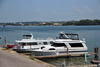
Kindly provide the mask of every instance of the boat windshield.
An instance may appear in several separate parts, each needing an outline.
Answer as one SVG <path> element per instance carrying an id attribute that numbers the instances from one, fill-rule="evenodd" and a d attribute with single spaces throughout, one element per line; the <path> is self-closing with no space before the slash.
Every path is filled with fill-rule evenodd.
<path id="1" fill-rule="evenodd" d="M 32 35 L 23 35 L 23 38 L 26 39 L 31 39 Z"/>
<path id="2" fill-rule="evenodd" d="M 63 43 L 54 43 L 50 46 L 59 47 L 65 47 L 67 46 Z"/>
<path id="3" fill-rule="evenodd" d="M 78 34 L 70 34 L 64 33 L 66 34 L 61 34 L 59 35 L 59 39 L 70 39 L 75 40 L 79 40 Z"/>

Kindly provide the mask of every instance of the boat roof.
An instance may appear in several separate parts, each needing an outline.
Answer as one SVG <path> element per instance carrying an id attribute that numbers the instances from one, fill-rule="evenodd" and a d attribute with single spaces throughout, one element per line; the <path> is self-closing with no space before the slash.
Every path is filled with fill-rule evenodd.
<path id="1" fill-rule="evenodd" d="M 56 38 L 61 39 L 70 39 L 75 40 L 79 40 L 79 38 L 78 34 L 68 33 L 64 33 L 62 32 L 58 35 L 60 36 Z"/>
<path id="2" fill-rule="evenodd" d="M 30 39 L 24 39 L 20 40 L 16 40 L 15 42 L 26 43 L 37 42 L 44 42 L 53 41 L 55 40 L 42 40 Z"/>
<path id="3" fill-rule="evenodd" d="M 86 42 L 81 40 L 77 40 L 67 39 L 58 39 L 53 42 L 58 43 L 70 43 L 68 42 L 73 43 L 79 43 Z"/>
<path id="4" fill-rule="evenodd" d="M 64 33 L 64 34 L 69 35 L 77 35 L 78 37 L 78 34 L 68 33 Z M 63 33 L 59 33 L 62 35 Z"/>

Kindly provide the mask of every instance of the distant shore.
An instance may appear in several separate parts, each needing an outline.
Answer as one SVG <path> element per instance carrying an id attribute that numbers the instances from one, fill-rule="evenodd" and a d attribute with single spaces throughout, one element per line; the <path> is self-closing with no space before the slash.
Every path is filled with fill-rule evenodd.
<path id="1" fill-rule="evenodd" d="M 0 26 L 6 25 L 7 26 L 87 26 L 96 25 L 100 25 L 100 20 L 98 19 L 91 20 L 89 19 L 84 19 L 86 20 L 74 21 L 76 20 L 68 21 L 52 21 L 46 22 L 42 21 L 38 21 L 24 22 L 17 22 L 13 23 L 9 22 L 10 23 L 3 23 L 5 22 L 1 23 L 0 22 Z"/>

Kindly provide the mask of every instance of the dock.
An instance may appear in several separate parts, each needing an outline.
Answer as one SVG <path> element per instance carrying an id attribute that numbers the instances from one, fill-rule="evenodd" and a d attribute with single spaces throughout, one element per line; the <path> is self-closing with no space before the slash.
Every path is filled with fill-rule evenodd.
<path id="1" fill-rule="evenodd" d="M 44 58 L 54 58 L 61 57 L 65 57 L 78 56 L 84 56 L 84 54 L 65 54 L 63 55 L 57 55 L 45 56 L 35 56 L 33 57 L 39 59 Z M 97 55 L 97 53 L 87 53 L 87 55 Z"/>

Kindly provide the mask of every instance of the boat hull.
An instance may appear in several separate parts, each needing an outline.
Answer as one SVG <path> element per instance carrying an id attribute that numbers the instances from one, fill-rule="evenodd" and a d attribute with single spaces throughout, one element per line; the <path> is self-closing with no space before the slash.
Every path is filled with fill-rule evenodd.
<path id="1" fill-rule="evenodd" d="M 28 53 L 33 52 L 29 50 L 31 49 L 12 49 L 15 51 L 19 53 Z"/>
<path id="2" fill-rule="evenodd" d="M 67 54 L 67 51 L 32 51 L 35 57 L 36 56 L 44 56 L 57 55 L 62 55 Z M 88 53 L 88 51 L 69 51 L 68 54 L 84 54 L 85 52 Z"/>

